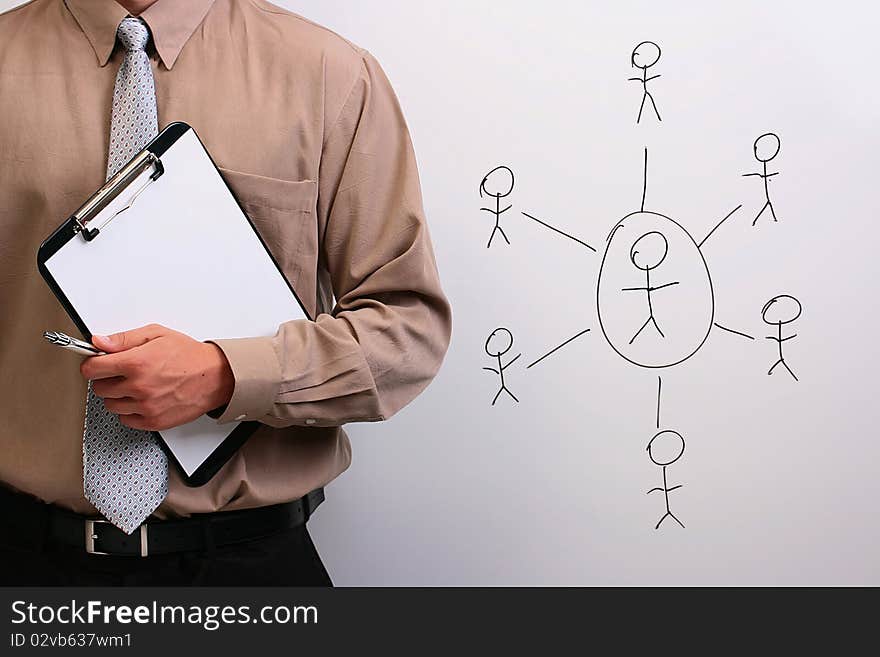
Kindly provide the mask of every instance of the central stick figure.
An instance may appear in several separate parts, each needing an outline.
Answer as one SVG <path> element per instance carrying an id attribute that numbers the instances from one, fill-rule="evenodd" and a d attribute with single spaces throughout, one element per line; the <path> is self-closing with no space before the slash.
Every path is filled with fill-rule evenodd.
<path id="1" fill-rule="evenodd" d="M 493 407 L 501 394 L 505 392 L 518 404 L 518 400 L 506 386 L 504 375 L 504 371 L 520 358 L 522 354 L 519 354 L 506 364 L 502 363 L 503 356 L 507 354 L 512 348 L 513 344 L 513 335 L 507 328 L 497 328 L 489 337 L 486 342 L 485 349 L 486 353 L 491 357 L 497 359 L 498 369 L 487 367 L 482 369 L 495 373 L 500 377 L 501 387 L 492 402 Z"/>
<path id="2" fill-rule="evenodd" d="M 794 322 L 802 315 L 802 305 L 797 299 L 789 295 L 780 295 L 772 299 L 763 307 L 762 314 L 763 321 L 769 325 L 777 327 L 777 335 L 766 337 L 778 344 L 778 359 L 770 369 L 767 374 L 771 376 L 778 365 L 782 364 L 797 382 L 798 378 L 786 362 L 783 355 L 783 342 L 796 338 L 797 333 L 783 338 L 783 326 Z"/>
<path id="3" fill-rule="evenodd" d="M 649 41 L 644 41 L 637 45 L 633 51 L 631 57 L 631 66 L 642 70 L 642 77 L 629 78 L 628 81 L 633 81 L 641 83 L 643 87 L 643 96 L 636 124 L 640 123 L 646 100 L 650 99 L 654 111 L 658 121 L 662 121 L 652 94 L 649 92 L 647 82 L 661 77 L 659 74 L 648 77 L 648 70 L 655 65 L 659 61 L 661 54 L 661 49 L 656 43 Z"/>
<path id="4" fill-rule="evenodd" d="M 506 243 L 510 246 L 510 242 L 500 225 L 501 215 L 511 209 L 512 204 L 502 209 L 500 199 L 509 196 L 513 191 L 515 183 L 515 178 L 511 169 L 505 166 L 499 166 L 488 173 L 481 182 L 479 191 L 481 197 L 488 196 L 495 199 L 495 208 L 481 208 L 481 210 L 493 214 L 495 218 L 495 224 L 487 246 L 490 249 L 496 232 L 500 232 Z"/>
<path id="5" fill-rule="evenodd" d="M 686 526 L 670 511 L 669 493 L 684 486 L 682 485 L 669 487 L 667 481 L 667 467 L 679 460 L 685 449 L 685 441 L 679 433 L 667 430 L 656 434 L 648 444 L 647 449 L 650 458 L 656 465 L 662 467 L 663 479 L 663 486 L 654 488 L 648 491 L 649 495 L 654 492 L 664 492 L 666 508 L 666 512 L 655 527 L 656 531 L 662 523 L 667 517 L 672 517 L 682 528 Z"/>
<path id="6" fill-rule="evenodd" d="M 647 326 L 652 322 L 661 337 L 666 338 L 655 319 L 652 293 L 679 284 L 678 281 L 658 286 L 651 286 L 651 271 L 659 267 L 665 260 L 668 250 L 668 242 L 665 236 L 656 230 L 642 236 L 635 241 L 630 252 L 630 260 L 636 268 L 645 272 L 646 280 L 646 286 L 642 287 L 622 288 L 622 291 L 646 291 L 649 317 L 629 342 L 631 345 Z"/>
<path id="7" fill-rule="evenodd" d="M 756 159 L 762 164 L 763 172 L 743 174 L 743 177 L 758 177 L 762 179 L 765 193 L 765 204 L 755 218 L 752 225 L 755 226 L 761 215 L 768 209 L 773 217 L 774 222 L 778 222 L 769 192 L 769 182 L 772 177 L 779 175 L 780 172 L 768 173 L 768 162 L 772 161 L 778 154 L 781 147 L 781 143 L 779 137 L 772 133 L 767 133 L 758 137 L 754 144 L 754 154 Z"/>

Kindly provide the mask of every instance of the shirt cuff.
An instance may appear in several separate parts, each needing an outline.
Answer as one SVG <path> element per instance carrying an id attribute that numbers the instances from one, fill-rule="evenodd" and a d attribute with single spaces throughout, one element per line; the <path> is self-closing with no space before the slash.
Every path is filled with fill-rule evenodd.
<path id="1" fill-rule="evenodd" d="M 209 417 L 215 418 L 219 425 L 235 421 L 256 421 L 268 414 L 275 404 L 276 395 L 281 383 L 282 372 L 271 337 L 254 337 L 248 338 L 205 340 L 221 348 L 229 363 L 234 377 L 234 388 L 232 396 L 219 418 L 214 416 L 221 409 L 215 409 Z"/>

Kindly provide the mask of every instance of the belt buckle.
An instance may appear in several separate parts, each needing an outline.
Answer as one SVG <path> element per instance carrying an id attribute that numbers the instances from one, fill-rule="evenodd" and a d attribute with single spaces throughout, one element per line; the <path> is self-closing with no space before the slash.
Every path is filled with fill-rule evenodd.
<path id="1" fill-rule="evenodd" d="M 95 541 L 98 537 L 95 531 L 95 525 L 108 525 L 113 524 L 106 520 L 97 519 L 87 519 L 85 522 L 85 551 L 89 554 L 111 556 L 112 553 L 99 551 L 95 549 Z M 139 528 L 140 538 L 140 557 L 148 557 L 148 533 L 146 524 L 142 524 Z"/>

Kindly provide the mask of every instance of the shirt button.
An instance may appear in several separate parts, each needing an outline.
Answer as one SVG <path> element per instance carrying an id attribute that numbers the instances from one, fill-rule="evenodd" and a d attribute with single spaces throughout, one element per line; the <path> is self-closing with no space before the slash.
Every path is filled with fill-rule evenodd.
<path id="1" fill-rule="evenodd" d="M 235 418 L 236 421 L 240 421 L 246 419 L 247 415 L 246 414 L 242 414 Z"/>
<path id="2" fill-rule="evenodd" d="M 316 420 L 314 419 L 307 419 L 306 422 L 307 425 L 314 425 L 316 422 Z"/>

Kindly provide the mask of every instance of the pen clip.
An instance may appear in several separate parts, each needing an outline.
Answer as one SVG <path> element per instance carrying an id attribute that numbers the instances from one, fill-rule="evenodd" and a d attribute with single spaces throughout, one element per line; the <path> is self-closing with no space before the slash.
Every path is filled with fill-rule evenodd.
<path id="1" fill-rule="evenodd" d="M 155 154 L 148 150 L 144 150 L 134 158 L 116 174 L 112 177 L 80 208 L 70 217 L 75 221 L 74 232 L 81 232 L 86 241 L 92 241 L 109 222 L 124 211 L 129 209 L 146 188 L 164 174 L 164 167 L 160 159 Z M 155 166 L 155 171 L 150 176 L 148 181 L 138 189 L 127 205 L 116 212 L 105 221 L 98 228 L 91 228 L 86 225 L 91 221 L 103 210 L 149 166 Z"/>

